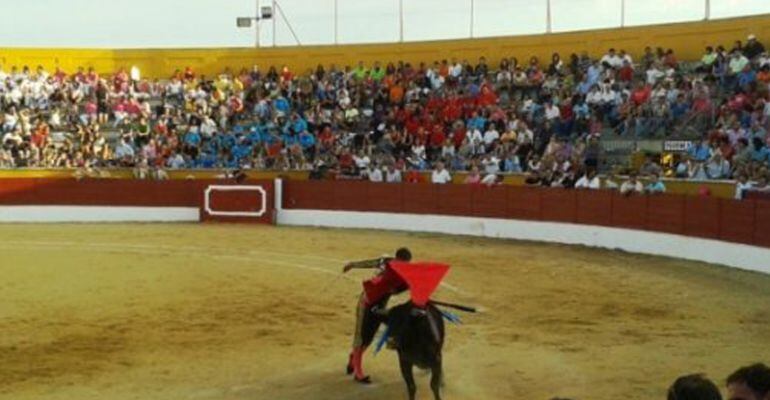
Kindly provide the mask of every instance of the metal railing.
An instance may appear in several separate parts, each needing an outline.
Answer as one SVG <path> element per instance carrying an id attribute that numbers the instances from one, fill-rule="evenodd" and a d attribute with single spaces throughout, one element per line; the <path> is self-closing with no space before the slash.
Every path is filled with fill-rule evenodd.
<path id="1" fill-rule="evenodd" d="M 560 32 L 584 29 L 593 23 L 576 24 L 570 18 L 570 26 L 559 17 L 561 6 L 557 0 L 466 0 L 462 2 L 431 1 L 425 0 L 414 1 L 396 0 L 392 2 L 380 2 L 363 12 L 360 5 L 353 6 L 351 0 L 320 0 L 312 3 L 293 0 L 257 0 L 257 10 L 261 6 L 268 6 L 281 11 L 282 18 L 274 18 L 256 23 L 257 45 L 269 43 L 273 46 L 284 45 L 296 45 L 300 43 L 329 44 L 360 43 L 363 35 L 368 37 L 372 32 L 362 32 L 358 29 L 363 22 L 355 24 L 359 35 L 343 34 L 347 20 L 377 17 L 381 27 L 368 26 L 368 30 L 380 30 L 382 37 L 367 42 L 396 42 L 430 40 L 439 36 L 443 39 L 458 39 L 510 34 L 526 34 Z M 649 15 L 633 8 L 627 0 L 613 0 L 618 3 L 601 2 L 601 6 L 610 13 L 617 12 L 616 22 L 607 24 L 607 17 L 596 17 L 595 28 L 623 27 L 648 23 L 663 23 L 708 20 L 715 16 L 712 4 L 722 0 L 690 0 L 692 12 L 677 16 L 662 10 L 657 14 Z M 417 26 L 429 21 L 436 31 L 443 31 L 439 21 L 450 13 L 453 27 L 446 29 L 447 35 L 433 33 L 427 38 L 410 32 L 420 31 Z M 507 14 L 511 16 L 508 22 L 489 17 L 493 14 Z M 515 16 L 526 14 L 526 20 L 514 21 Z M 260 24 L 270 24 L 269 29 L 260 29 Z M 516 27 L 526 22 L 527 29 Z M 770 12 L 770 8 L 758 12 Z M 311 20 L 310 14 L 317 14 Z M 490 34 L 491 30 L 500 33 Z"/>

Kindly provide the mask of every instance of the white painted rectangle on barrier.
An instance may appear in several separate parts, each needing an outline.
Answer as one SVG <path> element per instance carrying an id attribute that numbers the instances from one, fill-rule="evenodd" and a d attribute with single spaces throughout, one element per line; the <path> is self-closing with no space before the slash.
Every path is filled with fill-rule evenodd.
<path id="1" fill-rule="evenodd" d="M 199 222 L 199 209 L 195 207 L 134 207 L 122 206 L 118 207 L 108 206 L 62 206 L 40 205 L 27 205 L 23 206 L 0 206 L 0 222 L 43 223 L 64 222 Z"/>
<path id="2" fill-rule="evenodd" d="M 206 188 L 204 195 L 204 211 L 209 215 L 215 216 L 236 217 L 253 217 L 257 218 L 263 216 L 267 210 L 268 199 L 266 190 L 262 186 L 256 185 L 211 185 Z M 260 197 L 259 205 L 257 211 L 228 211 L 214 210 L 212 206 L 212 194 L 218 191 L 225 192 L 243 191 L 259 193 Z"/>

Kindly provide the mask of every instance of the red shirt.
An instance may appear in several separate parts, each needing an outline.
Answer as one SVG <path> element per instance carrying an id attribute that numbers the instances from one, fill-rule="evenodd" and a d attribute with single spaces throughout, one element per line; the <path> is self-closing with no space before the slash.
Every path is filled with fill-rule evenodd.
<path id="1" fill-rule="evenodd" d="M 441 147 L 444 143 L 446 139 L 446 136 L 442 128 L 439 127 L 438 129 L 434 129 L 430 136 L 429 144 L 433 147 Z"/>
<path id="2" fill-rule="evenodd" d="M 636 105 L 640 105 L 648 101 L 651 95 L 651 89 L 648 85 L 643 88 L 634 90 L 631 95 L 631 99 Z"/>
<path id="3" fill-rule="evenodd" d="M 408 183 L 422 183 L 424 182 L 424 178 L 422 176 L 418 171 L 412 170 L 413 171 L 409 171 L 407 175 L 406 180 Z"/>
<path id="4" fill-rule="evenodd" d="M 477 104 L 482 107 L 493 105 L 497 103 L 497 95 L 488 87 L 485 86 L 481 88 L 481 93 L 478 98 Z"/>
<path id="5" fill-rule="evenodd" d="M 364 302 L 367 307 L 371 306 L 377 303 L 387 296 L 405 291 L 408 287 L 401 277 L 387 265 L 386 265 L 383 271 L 376 276 L 363 282 L 363 286 L 365 297 Z"/>
<path id="6" fill-rule="evenodd" d="M 626 65 L 620 69 L 618 73 L 619 77 L 619 80 L 626 82 L 628 82 L 632 81 L 634 72 L 633 68 L 630 66 Z"/>
<path id="7" fill-rule="evenodd" d="M 453 132 L 452 136 L 453 142 L 456 148 L 458 148 L 462 145 L 464 140 L 466 136 L 466 130 L 462 128 L 458 128 Z"/>

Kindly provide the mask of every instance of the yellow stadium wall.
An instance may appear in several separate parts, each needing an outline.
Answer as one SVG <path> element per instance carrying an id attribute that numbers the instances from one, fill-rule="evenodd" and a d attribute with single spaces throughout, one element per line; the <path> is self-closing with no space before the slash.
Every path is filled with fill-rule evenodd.
<path id="1" fill-rule="evenodd" d="M 28 65 L 32 68 L 40 64 L 51 70 L 58 66 L 68 72 L 75 71 L 78 66 L 93 67 L 100 73 L 111 73 L 122 67 L 138 66 L 145 77 L 166 78 L 176 69 L 191 65 L 197 72 L 209 75 L 220 73 L 226 66 L 236 72 L 242 68 L 258 64 L 264 71 L 271 65 L 288 65 L 293 71 L 302 72 L 319 64 L 340 66 L 353 65 L 361 60 L 370 65 L 374 60 L 387 61 L 405 60 L 412 63 L 427 62 L 454 57 L 475 62 L 479 56 L 486 56 L 491 63 L 496 64 L 500 58 L 516 56 L 522 63 L 534 55 L 547 62 L 554 51 L 566 58 L 573 52 L 587 51 L 594 56 L 602 55 L 610 47 L 624 49 L 638 58 L 645 46 L 673 48 L 682 60 L 697 60 L 706 45 L 721 44 L 729 48 L 735 40 L 745 40 L 748 33 L 756 34 L 762 42 L 770 44 L 770 14 L 757 16 L 719 20 L 566 33 L 423 42 L 356 45 L 261 48 L 185 49 L 117 49 L 113 50 L 81 49 L 0 49 L 0 64 L 8 70 L 12 65 Z"/>

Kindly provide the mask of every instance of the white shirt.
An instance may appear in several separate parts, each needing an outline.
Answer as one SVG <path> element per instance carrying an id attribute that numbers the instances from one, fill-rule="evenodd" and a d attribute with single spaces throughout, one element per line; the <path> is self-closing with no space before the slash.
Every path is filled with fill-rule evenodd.
<path id="1" fill-rule="evenodd" d="M 368 156 L 364 155 L 363 157 L 354 156 L 354 161 L 358 169 L 364 169 L 368 167 L 370 163 L 370 160 Z"/>
<path id="2" fill-rule="evenodd" d="M 434 170 L 431 177 L 432 183 L 441 184 L 445 184 L 451 182 L 451 176 L 447 170 L 445 169 L 441 169 L 443 170 Z"/>
<path id="3" fill-rule="evenodd" d="M 545 118 L 548 120 L 552 120 L 556 119 L 560 117 L 560 110 L 558 107 L 554 106 L 546 106 L 545 109 Z"/>
<path id="4" fill-rule="evenodd" d="M 575 184 L 575 188 L 594 189 L 601 189 L 601 184 L 600 180 L 596 175 L 592 179 L 588 179 L 587 175 L 583 175 Z"/>
<path id="5" fill-rule="evenodd" d="M 498 131 L 494 129 L 490 129 L 484 133 L 483 139 L 484 143 L 488 146 L 492 144 L 495 140 L 498 140 L 500 136 Z"/>
<path id="6" fill-rule="evenodd" d="M 647 71 L 646 70 L 647 82 L 650 85 L 654 85 L 660 79 L 665 76 L 665 73 L 661 71 L 656 68 L 652 68 Z"/>
<path id="7" fill-rule="evenodd" d="M 754 185 L 750 182 L 744 182 L 746 183 L 737 182 L 736 186 L 735 199 L 739 200 L 743 199 L 744 192 L 751 189 Z"/>
<path id="8" fill-rule="evenodd" d="M 480 182 L 481 184 L 490 186 L 496 183 L 497 183 L 497 175 L 495 174 L 487 174 Z"/>
<path id="9" fill-rule="evenodd" d="M 385 180 L 386 182 L 391 183 L 398 183 L 402 182 L 402 176 L 400 171 L 394 168 L 393 173 L 386 169 Z"/>
<path id="10" fill-rule="evenodd" d="M 622 184 L 620 188 L 620 192 L 624 194 L 627 193 L 634 191 L 639 193 L 643 192 L 643 186 L 641 182 L 637 180 L 635 184 L 630 181 L 627 181 Z"/>
<path id="11" fill-rule="evenodd" d="M 451 67 L 450 70 L 450 75 L 456 78 L 460 76 L 462 74 L 463 68 L 462 64 L 458 63 Z"/>
<path id="12" fill-rule="evenodd" d="M 484 169 L 487 174 L 494 175 L 498 173 L 500 168 L 499 167 L 499 161 L 497 158 L 493 157 L 492 158 L 483 160 L 482 163 L 483 167 L 484 165 Z"/>
<path id="13" fill-rule="evenodd" d="M 605 54 L 600 61 L 601 64 L 607 63 L 608 64 L 612 67 L 614 68 L 618 68 L 622 67 L 623 61 L 624 60 L 617 55 L 618 54 L 615 55 Z"/>
<path id="14" fill-rule="evenodd" d="M 469 138 L 470 143 L 479 143 L 483 141 L 483 137 L 481 133 L 478 129 L 472 129 L 474 130 L 470 133 Z"/>
<path id="15" fill-rule="evenodd" d="M 383 176 L 382 172 L 379 168 L 375 168 L 369 172 L 369 180 L 372 182 L 383 182 Z"/>

